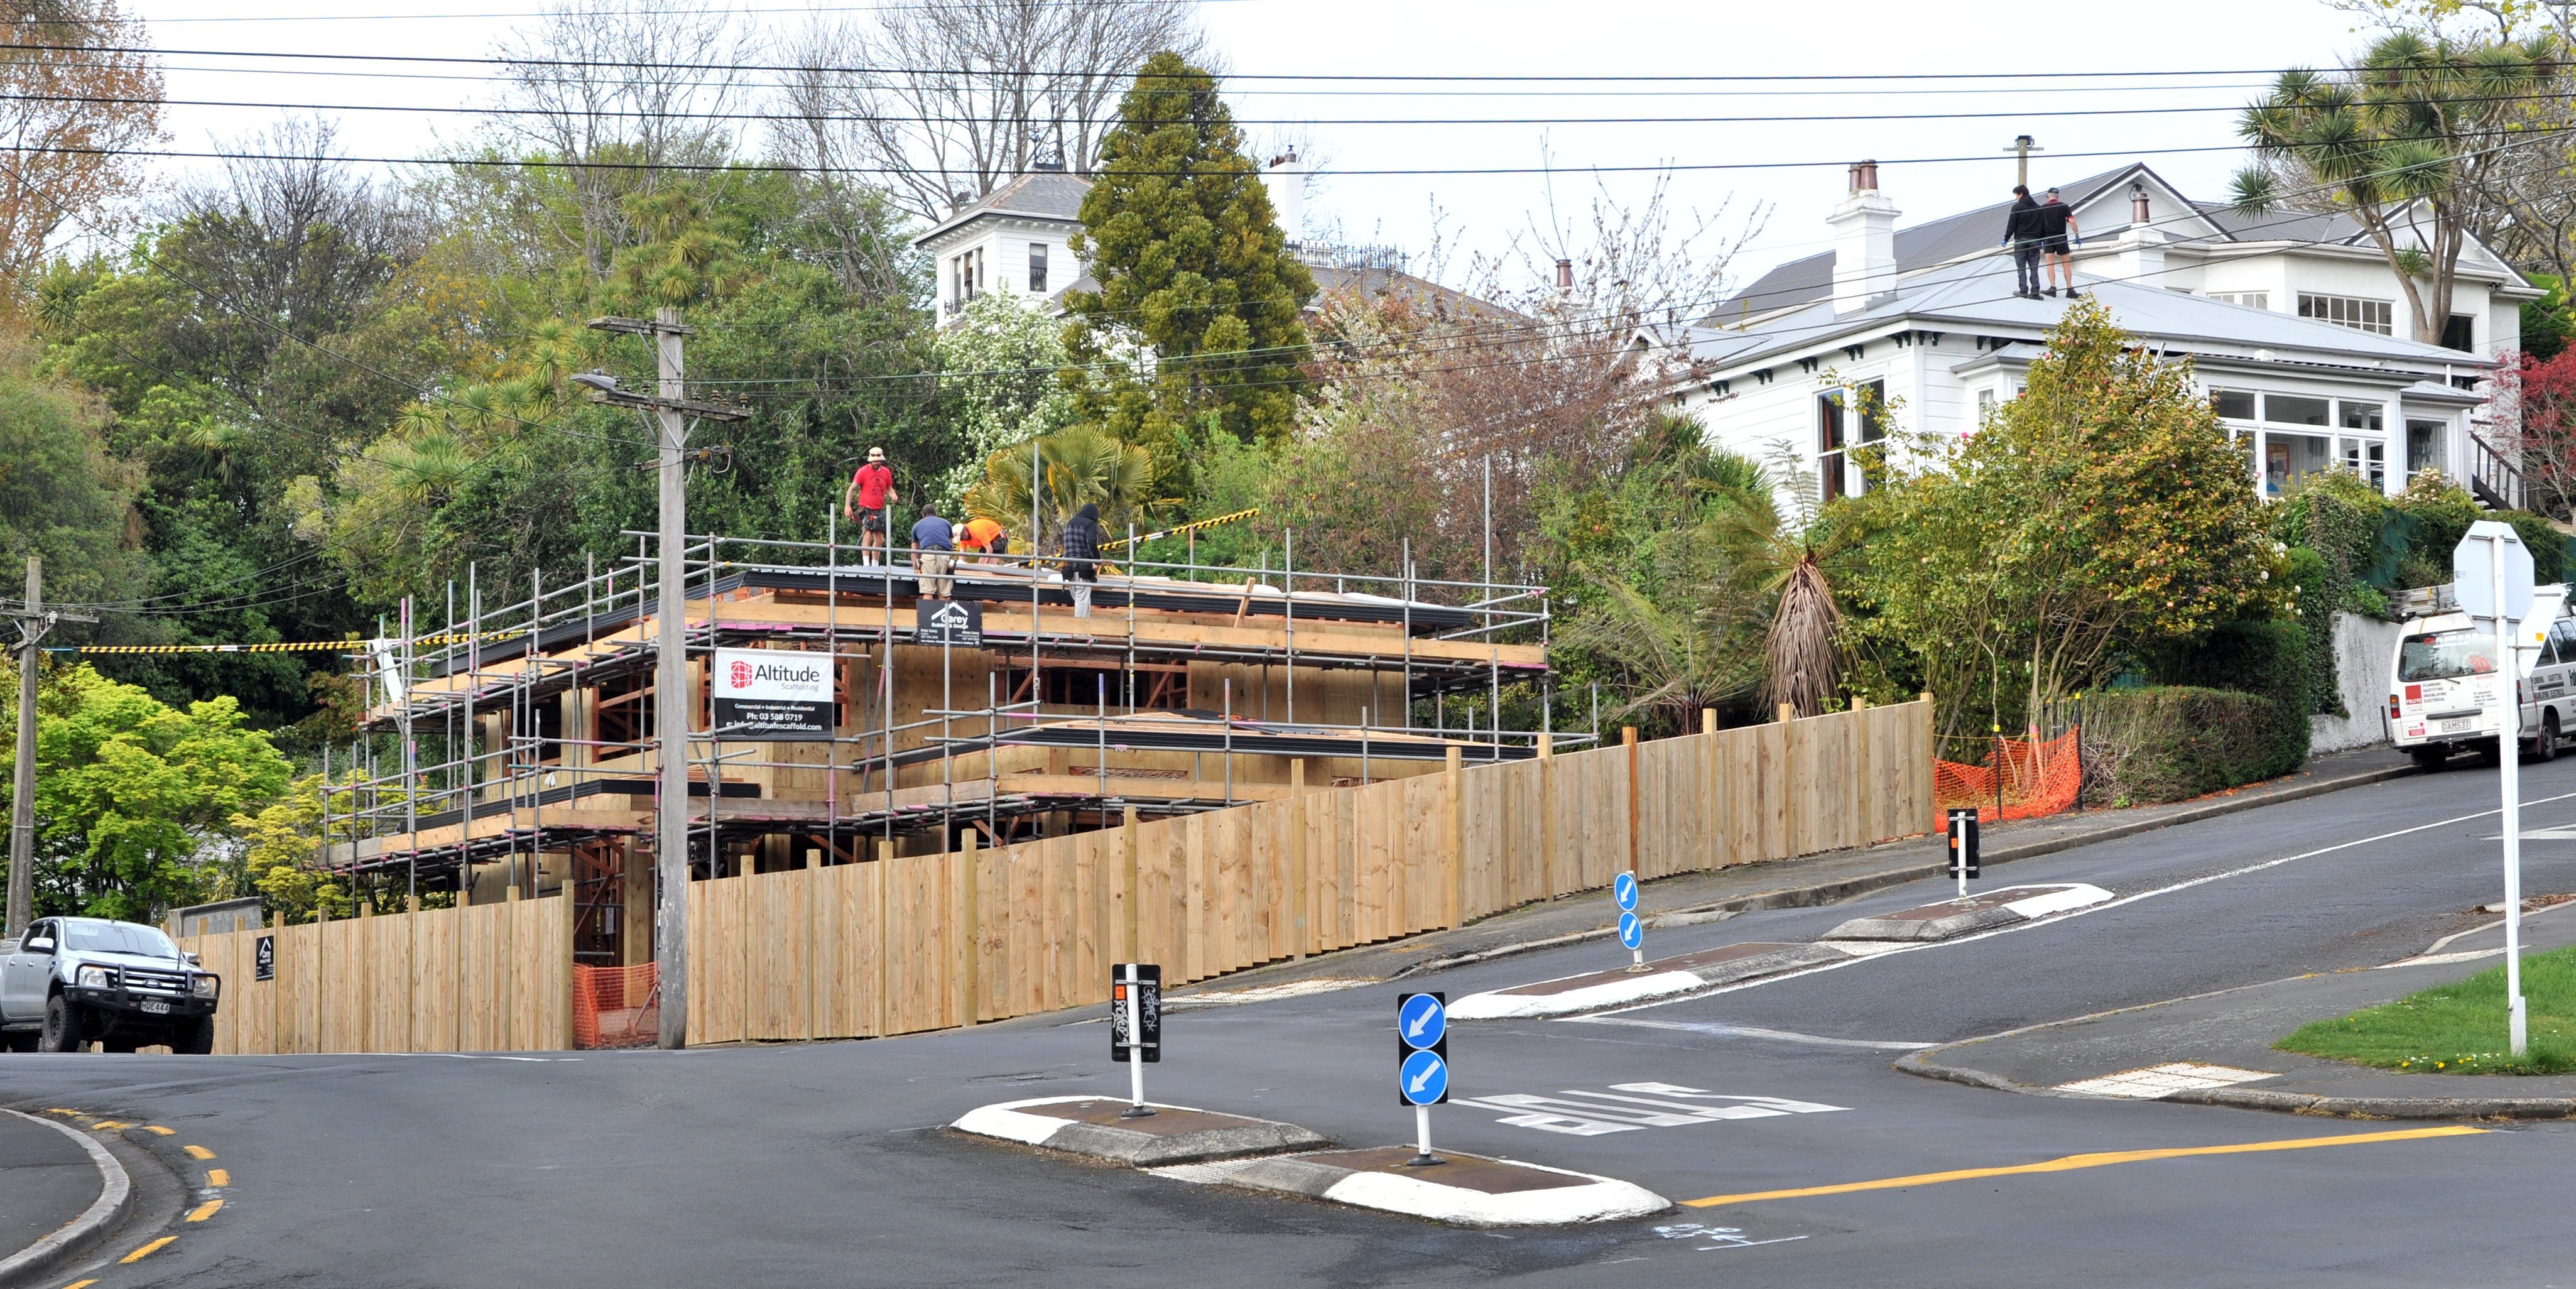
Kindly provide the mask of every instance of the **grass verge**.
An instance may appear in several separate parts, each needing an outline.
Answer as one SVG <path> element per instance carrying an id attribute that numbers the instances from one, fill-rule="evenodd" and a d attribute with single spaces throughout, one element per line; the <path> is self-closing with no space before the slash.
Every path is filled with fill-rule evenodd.
<path id="1" fill-rule="evenodd" d="M 2529 1041 L 2527 1055 L 2518 1061 L 2509 1054 L 2504 967 L 2500 965 L 2455 983 L 2421 991 L 2402 999 L 2303 1027 L 2274 1044 L 2276 1049 L 2411 1073 L 2478 1074 L 2554 1074 L 2576 1072 L 2576 947 L 2525 956 L 2522 971 Z"/>

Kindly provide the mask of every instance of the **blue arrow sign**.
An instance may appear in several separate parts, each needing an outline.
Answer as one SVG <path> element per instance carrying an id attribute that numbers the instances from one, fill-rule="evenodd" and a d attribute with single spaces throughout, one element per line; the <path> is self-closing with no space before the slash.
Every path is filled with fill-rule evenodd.
<path id="1" fill-rule="evenodd" d="M 1618 935 L 1623 946 L 1631 950 L 1640 949 L 1642 941 L 1642 922 L 1634 912 L 1622 912 L 1618 922 Z"/>
<path id="2" fill-rule="evenodd" d="M 1399 1032 L 1405 1044 L 1413 1049 L 1427 1049 L 1438 1045 L 1445 1036 L 1446 1014 L 1441 1000 L 1428 993 L 1408 995 L 1399 1008 Z"/>
<path id="3" fill-rule="evenodd" d="M 1621 872 L 1614 881 L 1614 900 L 1618 908 L 1624 912 L 1634 912 L 1638 904 L 1638 885 L 1633 873 Z"/>
<path id="4" fill-rule="evenodd" d="M 1445 1063 L 1437 1053 L 1421 1049 L 1411 1054 L 1402 1065 L 1400 1075 L 1400 1091 L 1405 1100 L 1415 1105 L 1427 1106 L 1438 1103 L 1445 1096 L 1448 1073 Z"/>

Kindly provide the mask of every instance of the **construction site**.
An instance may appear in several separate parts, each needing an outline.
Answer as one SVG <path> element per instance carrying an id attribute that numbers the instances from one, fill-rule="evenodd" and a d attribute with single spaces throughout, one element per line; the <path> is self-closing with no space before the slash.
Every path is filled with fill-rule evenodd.
<path id="1" fill-rule="evenodd" d="M 1110 561 L 1082 618 L 1054 560 L 959 558 L 946 588 L 914 572 L 915 551 L 710 535 L 689 537 L 685 547 L 689 870 L 697 881 L 998 847 L 1435 773 L 1450 765 L 1511 762 L 1598 740 L 1597 708 L 1583 731 L 1498 728 L 1505 689 L 1548 685 L 1546 587 L 1306 570 Z M 471 581 L 429 621 L 413 611 L 360 655 L 371 696 L 356 764 L 339 766 L 324 866 L 406 895 L 457 892 L 466 906 L 571 892 L 573 961 L 600 968 L 652 962 L 658 763 L 658 551 L 639 533 L 633 561 L 487 606 Z"/>

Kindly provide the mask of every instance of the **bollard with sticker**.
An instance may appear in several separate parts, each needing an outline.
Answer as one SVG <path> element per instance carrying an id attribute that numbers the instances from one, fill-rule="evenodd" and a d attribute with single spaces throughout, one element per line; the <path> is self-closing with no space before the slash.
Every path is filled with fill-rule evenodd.
<path id="1" fill-rule="evenodd" d="M 1160 1016 L 1160 970 L 1158 965 L 1127 963 L 1112 967 L 1110 1024 L 1113 1060 L 1128 1064 L 1131 1077 L 1131 1106 L 1120 1114 L 1122 1118 L 1146 1117 L 1156 1113 L 1145 1102 L 1142 1064 L 1159 1062 Z"/>
<path id="2" fill-rule="evenodd" d="M 1950 872 L 1957 880 L 1960 901 L 1967 899 L 1967 881 L 1981 875 L 1979 832 L 1979 809 L 1974 807 L 1960 807 L 1947 810 L 1945 840 Z"/>
<path id="3" fill-rule="evenodd" d="M 1399 1056 L 1398 1078 L 1400 1102 L 1415 1108 L 1419 1153 L 1405 1165 L 1419 1167 L 1443 1163 L 1431 1150 L 1429 1106 L 1448 1101 L 1449 1068 L 1447 1064 L 1445 992 L 1408 993 L 1400 998 L 1398 1014 Z"/>

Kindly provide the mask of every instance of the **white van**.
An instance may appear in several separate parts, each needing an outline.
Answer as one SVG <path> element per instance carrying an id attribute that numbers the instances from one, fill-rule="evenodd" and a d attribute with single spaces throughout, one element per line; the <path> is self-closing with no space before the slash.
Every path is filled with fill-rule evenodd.
<path id="1" fill-rule="evenodd" d="M 2393 743 L 2409 751 L 2420 767 L 2435 768 L 2456 751 L 2475 750 L 2490 764 L 2499 756 L 2496 740 L 2506 677 L 2513 676 L 2521 705 L 2520 731 L 2526 760 L 2545 761 L 2556 756 L 2565 730 L 2576 727 L 2576 619 L 2570 616 L 2566 584 L 2536 587 L 2531 615 L 2520 623 L 2521 636 L 2510 663 L 2504 663 L 2486 624 L 2458 611 L 2449 586 L 2407 593 L 2408 618 L 2393 664 L 2387 712 Z"/>

